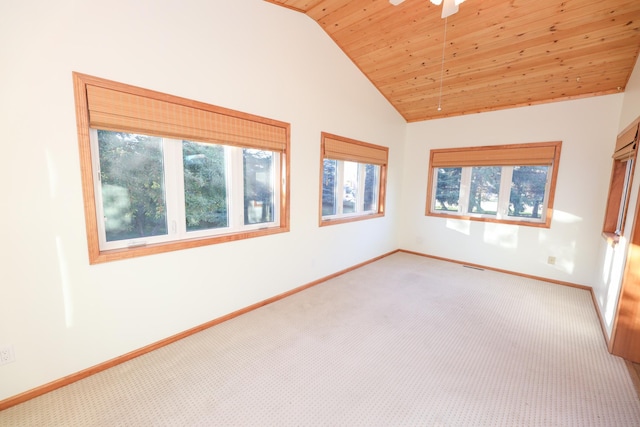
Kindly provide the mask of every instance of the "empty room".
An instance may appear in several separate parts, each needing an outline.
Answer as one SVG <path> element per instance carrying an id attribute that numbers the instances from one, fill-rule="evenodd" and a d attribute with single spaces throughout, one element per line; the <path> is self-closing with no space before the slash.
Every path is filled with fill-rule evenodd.
<path id="1" fill-rule="evenodd" d="M 636 0 L 342 0 L 167 0 L 163 1 L 27 0 L 0 2 L 0 120 L 8 152 L 1 156 L 3 249 L 0 288 L 0 426 L 214 425 L 337 426 L 640 426 L 640 175 L 635 175 L 640 119 L 640 3 Z"/>

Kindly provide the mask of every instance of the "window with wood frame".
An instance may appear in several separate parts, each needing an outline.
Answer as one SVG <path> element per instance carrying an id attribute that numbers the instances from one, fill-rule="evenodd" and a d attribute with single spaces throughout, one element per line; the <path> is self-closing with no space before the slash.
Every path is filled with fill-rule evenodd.
<path id="1" fill-rule="evenodd" d="M 326 133 L 321 133 L 321 155 L 320 222 L 321 226 L 384 216 L 385 204 L 386 175 L 388 156 L 388 148 Z"/>
<path id="2" fill-rule="evenodd" d="M 632 183 L 637 153 L 636 147 L 639 135 L 639 123 L 640 119 L 638 119 L 620 133 L 617 139 L 613 155 L 613 160 L 611 176 L 603 229 L 603 235 L 615 243 L 624 230 L 624 225 L 626 218 L 628 205 L 629 193 Z"/>
<path id="3" fill-rule="evenodd" d="M 430 157 L 426 215 L 441 217 L 496 222 L 543 227 L 550 227 L 552 217 L 555 186 L 559 164 L 561 148 L 561 141 L 549 142 L 430 150 Z"/>
<path id="4" fill-rule="evenodd" d="M 90 264 L 285 232 L 289 230 L 288 172 L 289 168 L 289 124 L 153 91 L 81 74 L 73 73 L 89 257 Z"/>

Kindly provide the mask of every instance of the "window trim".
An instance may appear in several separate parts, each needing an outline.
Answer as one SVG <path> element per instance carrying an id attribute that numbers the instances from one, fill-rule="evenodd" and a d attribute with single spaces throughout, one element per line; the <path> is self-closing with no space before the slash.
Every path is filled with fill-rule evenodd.
<path id="1" fill-rule="evenodd" d="M 602 235 L 607 241 L 615 245 L 619 241 L 619 237 L 623 234 L 629 205 L 630 193 L 633 182 L 637 156 L 637 143 L 640 136 L 640 116 L 618 134 L 612 160 L 611 172 L 604 219 L 603 224 Z"/>
<path id="2" fill-rule="evenodd" d="M 87 236 L 89 263 L 94 264 L 185 249 L 287 232 L 290 230 L 290 194 L 289 190 L 290 168 L 290 124 L 283 122 L 158 92 L 79 73 L 73 71 L 75 105 L 85 217 L 85 225 Z M 279 184 L 280 200 L 279 224 L 275 227 L 229 233 L 212 236 L 191 238 L 169 242 L 148 244 L 143 246 L 106 250 L 100 250 L 93 163 L 91 150 L 90 129 L 90 108 L 87 90 L 89 86 L 102 88 L 138 97 L 146 102 L 170 105 L 178 109 L 189 109 L 203 115 L 219 115 L 228 117 L 230 121 L 241 122 L 257 128 L 278 133 L 280 151 L 280 172 L 281 180 Z M 148 133 L 148 129 L 140 130 L 135 127 L 124 129 L 104 129 L 131 132 Z M 173 138 L 182 136 L 175 134 L 171 135 L 158 131 L 154 135 Z M 200 138 L 198 142 L 222 142 L 215 138 Z M 236 141 L 243 137 L 241 131 L 231 137 L 236 139 L 235 145 L 242 145 Z M 249 143 L 243 146 L 249 148 L 260 148 Z"/>
<path id="3" fill-rule="evenodd" d="M 319 183 L 319 225 L 320 227 L 383 217 L 385 213 L 386 189 L 388 154 L 389 148 L 348 138 L 325 132 L 321 132 L 321 147 Z M 359 214 L 349 214 L 344 216 L 329 218 L 323 217 L 322 210 L 324 163 L 325 159 L 344 161 L 350 161 L 362 164 L 374 164 L 380 166 L 378 185 L 378 209 L 374 212 L 369 211 Z"/>
<path id="4" fill-rule="evenodd" d="M 557 141 L 545 142 L 501 145 L 491 146 L 464 147 L 430 150 L 425 216 L 453 219 L 519 225 L 544 228 L 550 228 L 552 219 L 556 183 L 560 160 L 562 141 Z M 548 164 L 551 168 L 551 176 L 548 185 L 546 212 L 544 222 L 535 222 L 524 219 L 518 220 L 502 219 L 483 216 L 464 214 L 448 214 L 433 210 L 434 187 L 436 180 L 437 169 L 443 167 L 504 166 L 541 165 Z"/>

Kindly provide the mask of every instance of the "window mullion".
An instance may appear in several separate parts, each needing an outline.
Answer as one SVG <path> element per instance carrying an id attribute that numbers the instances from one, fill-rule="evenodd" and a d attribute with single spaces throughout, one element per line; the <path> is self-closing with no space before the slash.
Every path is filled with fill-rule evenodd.
<path id="1" fill-rule="evenodd" d="M 357 185 L 357 192 L 356 205 L 355 212 L 360 213 L 364 211 L 364 202 L 365 180 L 365 171 L 366 167 L 363 163 L 358 163 L 358 177 L 356 185 Z"/>
<path id="2" fill-rule="evenodd" d="M 633 159 L 629 159 L 626 163 L 626 167 L 624 180 L 623 187 L 622 195 L 618 212 L 617 225 L 615 233 L 620 235 L 623 228 L 624 214 L 627 200 L 630 190 L 629 185 L 634 165 Z"/>
<path id="3" fill-rule="evenodd" d="M 501 172 L 501 177 L 500 186 L 496 216 L 497 219 L 506 219 L 508 216 L 508 211 L 510 200 L 511 186 L 513 174 L 513 166 L 503 166 Z"/>
<path id="4" fill-rule="evenodd" d="M 344 165 L 344 161 L 338 160 L 336 166 L 336 215 L 343 215 L 344 191 L 345 186 Z"/>
<path id="5" fill-rule="evenodd" d="M 432 188 L 431 188 L 433 196 L 431 198 L 430 202 L 431 206 L 430 211 L 434 212 L 435 210 L 436 212 L 436 196 L 438 192 L 438 174 L 439 168 L 435 167 L 436 168 L 432 168 Z M 458 209 L 460 209 L 460 205 L 458 200 Z M 459 198 L 460 196 L 460 191 L 459 193 Z"/>
<path id="6" fill-rule="evenodd" d="M 468 209 L 470 193 L 471 179 L 471 167 L 463 167 L 461 172 L 460 189 L 460 198 L 458 203 L 459 207 L 459 214 L 468 214 Z"/>
<path id="7" fill-rule="evenodd" d="M 183 236 L 186 232 L 184 193 L 184 174 L 182 158 L 182 144 L 180 140 L 165 138 L 163 140 L 164 170 L 167 223 L 168 233 L 172 240 Z"/>
<path id="8" fill-rule="evenodd" d="M 244 213 L 245 209 L 244 190 L 244 176 L 243 153 L 243 149 L 239 147 L 228 147 L 227 176 L 229 177 L 227 198 L 229 213 L 228 211 L 229 226 L 230 230 L 236 230 L 244 225 Z"/>
<path id="9" fill-rule="evenodd" d="M 279 188 L 283 188 L 281 186 L 285 185 L 281 170 L 281 159 L 282 155 L 280 154 L 274 156 L 274 160 L 271 173 L 272 174 L 271 179 L 273 183 L 274 191 L 274 197 L 273 201 L 274 205 L 274 211 L 273 222 L 277 224 L 280 222 L 279 211 L 280 211 L 279 207 L 281 202 L 281 196 L 280 192 L 275 189 Z"/>

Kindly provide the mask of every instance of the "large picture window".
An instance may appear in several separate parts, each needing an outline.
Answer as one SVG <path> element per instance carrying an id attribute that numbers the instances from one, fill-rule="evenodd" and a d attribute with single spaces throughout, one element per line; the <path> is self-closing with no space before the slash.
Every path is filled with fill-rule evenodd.
<path id="1" fill-rule="evenodd" d="M 321 141 L 322 149 L 321 180 L 320 225 L 325 225 L 370 218 L 384 215 L 384 202 L 388 148 L 333 135 L 323 132 Z"/>
<path id="2" fill-rule="evenodd" d="M 542 143 L 431 150 L 426 214 L 429 215 L 485 221 L 492 221 L 549 227 L 551 219 L 555 184 L 560 155 L 561 142 Z"/>
<path id="3" fill-rule="evenodd" d="M 289 124 L 279 122 L 88 76 L 74 73 L 79 138 L 90 262 L 94 263 L 186 248 L 288 231 L 287 171 L 288 167 Z"/>

